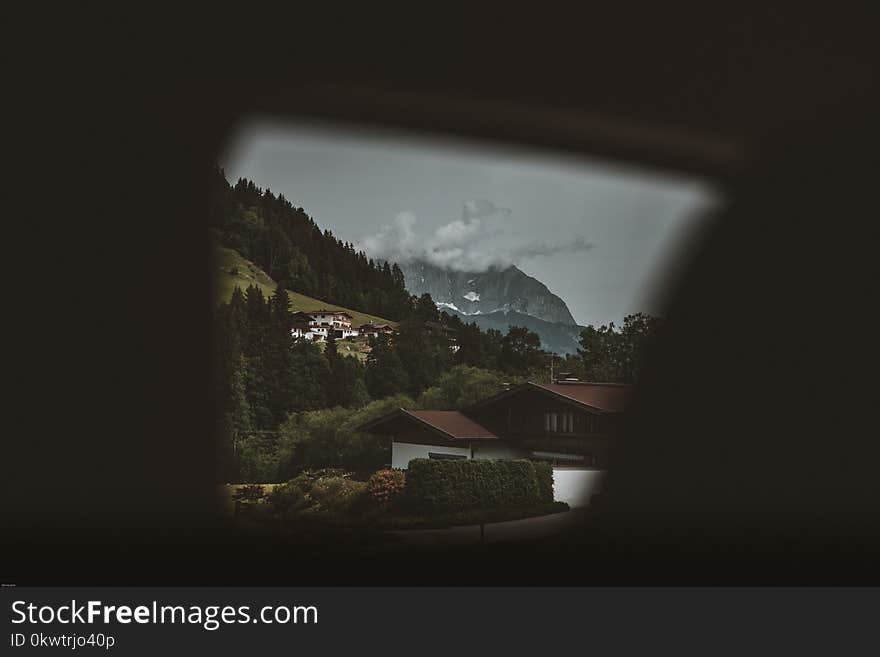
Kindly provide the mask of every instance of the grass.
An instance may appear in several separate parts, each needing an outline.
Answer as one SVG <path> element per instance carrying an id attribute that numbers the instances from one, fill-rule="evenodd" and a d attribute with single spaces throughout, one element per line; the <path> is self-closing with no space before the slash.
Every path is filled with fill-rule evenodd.
<path id="1" fill-rule="evenodd" d="M 235 250 L 215 245 L 216 279 L 216 295 L 215 304 L 219 304 L 229 300 L 236 286 L 245 291 L 249 285 L 257 285 L 267 297 L 273 294 L 277 286 L 276 282 L 254 263 L 245 258 Z M 397 326 L 396 322 L 377 316 L 357 311 L 294 292 L 288 291 L 288 295 L 291 301 L 291 310 L 309 312 L 321 309 L 336 309 L 348 311 L 353 316 L 353 326 L 357 327 L 363 324 L 373 322 Z"/>
<path id="2" fill-rule="evenodd" d="M 368 345 L 366 339 L 361 339 L 355 340 L 347 339 L 345 340 L 336 340 L 337 350 L 340 355 L 354 357 L 362 362 L 366 361 L 368 353 L 367 349 Z M 324 350 L 326 347 L 326 343 L 319 343 Z"/>

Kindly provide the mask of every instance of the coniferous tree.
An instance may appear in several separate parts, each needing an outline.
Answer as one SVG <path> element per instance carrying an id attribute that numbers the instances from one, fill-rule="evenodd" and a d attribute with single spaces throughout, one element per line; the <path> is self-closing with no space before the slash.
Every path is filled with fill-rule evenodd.
<path id="1" fill-rule="evenodd" d="M 345 367 L 341 355 L 339 355 L 335 337 L 332 330 L 329 330 L 326 344 L 326 348 L 324 354 L 326 358 L 328 366 L 330 380 L 327 389 L 327 406 L 344 406 Z"/>
<path id="2" fill-rule="evenodd" d="M 379 399 L 403 392 L 408 388 L 408 379 L 407 372 L 389 336 L 385 335 L 380 335 L 370 340 L 371 350 L 367 358 L 366 385 L 370 396 L 374 399 Z"/>
<path id="3" fill-rule="evenodd" d="M 455 360 L 457 364 L 461 364 L 479 367 L 487 367 L 489 364 L 484 361 L 483 345 L 483 341 L 480 329 L 474 322 L 462 325 L 458 333 L 458 344 L 459 348 L 455 356 Z"/>
<path id="4" fill-rule="evenodd" d="M 218 426 L 218 446 L 220 450 L 220 467 L 219 476 L 222 481 L 234 481 L 238 475 L 237 460 L 237 447 L 252 428 L 252 421 L 245 383 L 246 369 L 246 359 L 242 350 L 241 331 L 236 315 L 236 307 L 242 299 L 239 291 L 238 298 L 234 296 L 231 303 L 222 305 L 218 310 L 214 339 L 215 355 L 214 371 Z"/>
<path id="5" fill-rule="evenodd" d="M 323 408 L 328 406 L 328 388 L 332 384 L 326 356 L 322 354 L 318 345 L 306 340 L 295 340 L 291 351 L 292 355 L 290 367 L 287 373 L 290 406 L 288 412 L 296 412 Z"/>
<path id="6" fill-rule="evenodd" d="M 414 317 L 423 322 L 437 322 L 440 318 L 440 314 L 433 299 L 429 293 L 423 293 L 416 301 L 413 313 Z"/>
<path id="7" fill-rule="evenodd" d="M 229 185 L 222 170 L 217 167 L 212 178 L 213 186 L 209 210 L 213 229 L 223 245 L 236 250 L 265 270 L 270 277 L 294 291 L 321 298 L 325 302 L 344 306 L 396 320 L 402 318 L 410 309 L 409 296 L 405 289 L 403 274 L 398 267 L 368 259 L 363 252 L 356 251 L 352 244 L 336 238 L 330 230 L 321 230 L 302 208 L 295 206 L 281 195 L 276 196 L 268 189 L 263 191 L 251 181 L 240 178 L 233 187 Z"/>
<path id="8" fill-rule="evenodd" d="M 404 391 L 414 397 L 433 384 L 440 375 L 451 367 L 453 356 L 450 341 L 443 329 L 426 325 L 417 315 L 401 322 L 393 341 L 395 350 L 407 373 L 407 386 Z"/>

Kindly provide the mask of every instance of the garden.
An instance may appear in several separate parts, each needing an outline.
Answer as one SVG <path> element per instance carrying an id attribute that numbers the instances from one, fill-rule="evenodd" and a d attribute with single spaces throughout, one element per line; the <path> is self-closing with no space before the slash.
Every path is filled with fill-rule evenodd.
<path id="1" fill-rule="evenodd" d="M 287 482 L 273 485 L 250 484 L 227 487 L 227 494 L 237 522 L 288 532 L 345 531 L 349 532 L 448 527 L 512 520 L 568 511 L 568 504 L 553 501 L 553 472 L 550 464 L 519 460 L 442 460 L 414 459 L 407 471 L 382 469 L 364 478 L 340 469 L 305 470 Z"/>

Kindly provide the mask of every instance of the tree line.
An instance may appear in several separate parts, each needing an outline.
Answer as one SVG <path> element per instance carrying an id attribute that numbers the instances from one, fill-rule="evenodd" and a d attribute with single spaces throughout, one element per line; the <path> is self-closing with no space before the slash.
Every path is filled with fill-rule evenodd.
<path id="1" fill-rule="evenodd" d="M 291 336 L 293 310 L 286 290 L 280 285 L 268 299 L 256 285 L 244 290 L 236 287 L 229 301 L 220 305 L 216 314 L 215 345 L 215 378 L 218 426 L 221 448 L 219 476 L 224 480 L 256 481 L 261 477 L 287 476 L 304 467 L 342 467 L 360 469 L 383 466 L 388 451 L 368 436 L 356 435 L 353 428 L 378 413 L 402 406 L 444 410 L 465 407 L 499 391 L 503 382 L 547 381 L 552 357 L 557 375 L 564 372 L 585 380 L 631 382 L 637 375 L 639 355 L 656 328 L 656 319 L 643 314 L 627 317 L 621 330 L 613 325 L 586 328 L 582 334 L 580 354 L 560 357 L 541 350 L 538 335 L 522 327 L 511 327 L 506 335 L 494 330 L 484 331 L 438 310 L 429 294 L 411 298 L 410 311 L 393 336 L 382 335 L 369 339 L 370 351 L 365 362 L 340 354 L 332 336 L 324 346 Z"/>
<path id="2" fill-rule="evenodd" d="M 330 230 L 322 230 L 307 213 L 280 194 L 276 196 L 270 189 L 261 190 L 253 181 L 241 178 L 233 185 L 229 184 L 222 169 L 218 167 L 213 171 L 210 199 L 210 224 L 218 235 L 222 245 L 235 250 L 261 267 L 270 277 L 288 290 L 319 298 L 327 302 L 394 320 L 402 318 L 409 311 L 410 297 L 405 288 L 403 272 L 396 264 L 375 261 L 350 243 L 337 239 Z"/>
<path id="3" fill-rule="evenodd" d="M 286 289 L 280 285 L 269 298 L 254 284 L 243 291 L 236 287 L 229 301 L 219 305 L 215 316 L 214 377 L 218 432 L 222 439 L 221 469 L 224 479 L 236 479 L 240 473 L 240 448 L 245 438 L 270 450 L 278 430 L 291 416 L 321 409 L 359 409 L 373 401 L 401 396 L 416 400 L 458 365 L 493 374 L 499 380 L 522 380 L 539 375 L 545 358 L 537 334 L 515 326 L 503 337 L 499 331 L 481 332 L 478 328 L 444 312 L 439 312 L 429 294 L 409 298 L 409 314 L 402 319 L 394 336 L 380 335 L 369 340 L 370 350 L 365 362 L 340 354 L 332 336 L 323 346 L 291 335 L 293 309 Z"/>

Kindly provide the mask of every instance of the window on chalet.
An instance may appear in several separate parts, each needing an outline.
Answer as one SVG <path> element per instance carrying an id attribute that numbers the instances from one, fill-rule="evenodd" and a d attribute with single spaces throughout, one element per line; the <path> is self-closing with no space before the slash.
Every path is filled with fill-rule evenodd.
<path id="1" fill-rule="evenodd" d="M 544 426 L 546 432 L 571 433 L 575 432 L 575 413 L 567 411 L 565 412 L 546 412 Z"/>
<path id="2" fill-rule="evenodd" d="M 452 460 L 467 459 L 466 455 L 429 452 L 428 455 L 429 459 L 444 460 Z"/>

